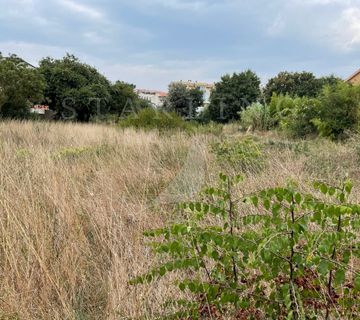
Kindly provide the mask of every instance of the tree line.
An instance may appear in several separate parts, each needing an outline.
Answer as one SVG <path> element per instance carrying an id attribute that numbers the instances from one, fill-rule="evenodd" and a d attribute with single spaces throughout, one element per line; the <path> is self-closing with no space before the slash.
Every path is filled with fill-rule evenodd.
<path id="1" fill-rule="evenodd" d="M 189 88 L 183 83 L 170 83 L 168 96 L 162 108 L 165 112 L 173 112 L 187 120 L 196 120 L 203 123 L 212 122 L 227 123 L 233 121 L 241 121 L 243 125 L 253 129 L 278 129 L 285 130 L 295 136 L 303 136 L 318 134 L 335 138 L 343 136 L 349 130 L 357 128 L 360 99 L 360 87 L 349 85 L 333 75 L 319 78 L 310 72 L 281 72 L 269 80 L 263 88 L 257 74 L 250 70 L 242 72 L 224 75 L 215 85 L 210 97 L 210 104 L 204 108 L 204 93 L 198 88 Z M 0 116 L 4 118 L 29 118 L 29 106 L 36 104 L 47 104 L 54 113 L 54 119 L 69 119 L 86 122 L 99 117 L 112 117 L 119 118 L 152 106 L 149 102 L 141 99 L 135 91 L 134 85 L 121 81 L 111 82 L 95 68 L 81 61 L 73 55 L 68 54 L 61 59 L 45 58 L 40 61 L 38 68 L 33 67 L 14 54 L 6 58 L 0 54 Z"/>
<path id="2" fill-rule="evenodd" d="M 5 118 L 26 118 L 30 116 L 30 106 L 37 104 L 47 104 L 54 113 L 54 119 L 70 119 L 85 122 L 89 121 L 92 117 L 100 115 L 110 115 L 121 116 L 126 105 L 130 105 L 129 108 L 142 108 L 149 107 L 149 103 L 139 97 L 134 90 L 134 85 L 121 81 L 111 82 L 95 68 L 82 62 L 73 55 L 68 54 L 61 59 L 44 58 L 39 63 L 38 69 L 33 67 L 15 55 L 5 57 L 0 54 L 0 115 Z"/>

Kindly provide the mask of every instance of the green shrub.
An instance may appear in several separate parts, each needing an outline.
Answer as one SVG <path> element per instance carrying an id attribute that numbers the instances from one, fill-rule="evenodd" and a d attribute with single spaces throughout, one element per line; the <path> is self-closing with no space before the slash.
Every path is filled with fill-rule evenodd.
<path id="1" fill-rule="evenodd" d="M 301 97 L 296 97 L 294 98 L 287 95 L 273 95 L 269 108 L 270 110 L 271 123 L 283 130 L 292 137 L 304 137 L 316 134 L 317 132 L 317 128 L 314 123 L 314 120 L 320 116 L 321 104 L 320 100 L 315 98 Z"/>
<path id="2" fill-rule="evenodd" d="M 212 150 L 217 157 L 218 161 L 225 166 L 229 165 L 235 169 L 244 172 L 256 172 L 263 168 L 265 163 L 264 159 L 264 155 L 261 149 L 261 145 L 257 143 L 253 140 L 249 138 L 247 138 L 239 141 L 235 140 L 226 140 L 223 142 L 214 144 L 212 147 Z"/>
<path id="3" fill-rule="evenodd" d="M 157 129 L 161 131 L 175 129 L 191 129 L 191 124 L 188 123 L 175 113 L 170 113 L 153 109 L 151 108 L 147 108 L 133 114 L 126 118 L 119 121 L 119 126 L 123 128 L 132 127 L 138 129 L 145 129 L 149 130 L 153 129 Z"/>
<path id="4" fill-rule="evenodd" d="M 313 121 L 319 131 L 320 135 L 334 139 L 342 138 L 346 136 L 346 131 L 354 131 L 358 128 L 359 120 L 360 94 L 360 86 L 354 86 L 344 83 L 339 83 L 332 87 L 328 86 L 324 88 L 320 97 L 321 104 L 318 118 Z"/>
<path id="5" fill-rule="evenodd" d="M 282 119 L 281 124 L 281 128 L 287 132 L 290 136 L 295 137 L 304 137 L 318 133 L 316 127 L 314 124 L 314 119 L 319 116 L 320 104 L 320 100 L 313 98 L 301 97 L 303 98 L 294 98 L 293 100 L 294 106 L 287 115 L 287 116 Z"/>
<path id="6" fill-rule="evenodd" d="M 279 187 L 262 191 L 242 198 L 243 202 L 256 208 L 255 213 L 244 214 L 244 206 L 235 195 L 233 191 L 241 176 L 233 179 L 221 174 L 219 186 L 208 188 L 199 202 L 182 204 L 179 206 L 186 221 L 160 229 L 146 232 L 146 236 L 152 239 L 151 247 L 161 263 L 147 273 L 132 280 L 130 284 L 141 284 L 153 282 L 169 273 L 177 271 L 177 279 L 174 284 L 188 299 L 170 301 L 159 319 L 360 319 L 360 273 L 353 266 L 353 261 L 360 258 L 360 245 L 357 233 L 360 227 L 360 206 L 347 202 L 353 186 L 348 181 L 338 188 L 318 182 L 314 184 L 316 191 L 315 195 L 298 193 L 295 186 Z"/>
<path id="7" fill-rule="evenodd" d="M 294 108 L 295 108 L 294 100 L 291 96 L 287 95 L 281 95 L 273 94 L 271 101 L 269 105 L 269 111 L 271 122 L 272 127 L 277 127 L 281 126 L 281 122 L 289 116 Z"/>
<path id="8" fill-rule="evenodd" d="M 270 125 L 270 115 L 268 106 L 264 105 L 260 103 L 253 103 L 252 105 L 240 112 L 240 117 L 242 126 L 246 129 L 250 128 L 253 130 L 268 130 Z"/>

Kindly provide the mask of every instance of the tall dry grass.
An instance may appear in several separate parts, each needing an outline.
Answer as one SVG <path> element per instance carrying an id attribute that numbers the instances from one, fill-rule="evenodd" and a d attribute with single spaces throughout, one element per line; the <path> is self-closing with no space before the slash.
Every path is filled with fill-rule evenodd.
<path id="1" fill-rule="evenodd" d="M 0 192 L 0 319 L 116 319 L 136 316 L 145 312 L 151 317 L 152 312 L 157 309 L 168 289 L 166 285 L 143 291 L 127 286 L 128 278 L 146 269 L 151 262 L 150 254 L 144 247 L 141 235 L 145 229 L 161 226 L 166 219 L 169 207 L 159 205 L 155 208 L 151 203 L 181 171 L 192 141 L 185 134 L 162 135 L 128 130 L 122 131 L 109 127 L 94 125 L 17 122 L 2 122 L 0 126 L 0 157 L 1 161 L 0 178 L 1 185 Z"/>
<path id="2" fill-rule="evenodd" d="M 181 194 L 195 196 L 202 184 L 214 182 L 221 166 L 209 152 L 208 144 L 214 137 L 201 135 L 190 137 L 183 133 L 159 135 L 155 132 L 122 131 L 115 128 L 98 125 L 24 122 L 1 122 L 0 127 L 0 269 L 0 319 L 124 319 L 144 315 L 151 320 L 171 293 L 171 287 L 166 280 L 151 286 L 128 287 L 128 279 L 147 270 L 154 263 L 153 258 L 143 241 L 142 232 L 147 229 L 162 226 L 171 216 L 172 209 L 171 200 L 177 201 Z M 300 181 L 300 188 L 309 189 L 311 179 L 321 175 L 322 159 L 328 157 L 335 167 L 341 163 L 333 156 L 334 150 L 329 145 L 321 155 L 312 150 L 313 155 L 299 154 L 288 148 L 279 147 L 276 143 L 266 149 L 267 166 L 265 171 L 248 177 L 239 191 L 244 193 L 275 185 L 285 184 L 289 179 Z M 333 146 L 342 152 L 341 162 L 347 160 L 353 171 L 353 177 L 357 178 L 356 158 L 349 147 Z M 331 175 L 336 178 L 337 173 L 331 171 Z M 315 161 L 311 168 L 310 158 Z M 360 199 L 359 194 L 355 194 L 355 199 Z M 264 141 L 269 137 L 260 137 Z"/>

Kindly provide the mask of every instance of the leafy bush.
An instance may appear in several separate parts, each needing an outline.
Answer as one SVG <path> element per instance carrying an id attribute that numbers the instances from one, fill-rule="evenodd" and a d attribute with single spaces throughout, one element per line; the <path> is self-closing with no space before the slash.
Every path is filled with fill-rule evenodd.
<path id="1" fill-rule="evenodd" d="M 311 135 L 316 134 L 317 130 L 314 124 L 314 119 L 319 116 L 320 102 L 318 99 L 312 98 L 302 97 L 304 98 L 297 98 L 293 99 L 294 106 L 290 111 L 287 116 L 282 119 L 281 126 L 290 136 L 295 137 L 305 137 Z"/>
<path id="2" fill-rule="evenodd" d="M 246 129 L 250 128 L 253 130 L 265 130 L 269 129 L 270 122 L 270 118 L 269 109 L 266 105 L 262 105 L 261 103 L 253 103 L 252 105 L 240 112 L 240 117 L 242 126 Z"/>
<path id="3" fill-rule="evenodd" d="M 133 127 L 137 129 L 157 129 L 161 131 L 173 129 L 188 129 L 192 126 L 184 120 L 174 112 L 170 113 L 156 110 L 151 108 L 147 108 L 131 115 L 127 118 L 120 120 L 119 123 L 120 127 L 126 128 L 127 127 Z"/>
<path id="4" fill-rule="evenodd" d="M 321 105 L 321 101 L 315 98 L 301 97 L 297 97 L 293 98 L 288 95 L 274 95 L 269 105 L 271 121 L 272 124 L 287 132 L 291 137 L 304 137 L 318 133 L 317 132 L 317 128 L 314 123 L 314 119 L 320 118 Z"/>
<path id="5" fill-rule="evenodd" d="M 252 139 L 247 138 L 243 140 L 238 141 L 234 140 L 227 140 L 223 142 L 214 144 L 212 148 L 213 151 L 217 157 L 219 162 L 226 165 L 228 164 L 235 169 L 244 172 L 250 171 L 251 172 L 256 172 L 260 170 L 264 165 L 264 156 L 261 150 L 261 146 Z"/>
<path id="6" fill-rule="evenodd" d="M 339 83 L 332 87 L 329 86 L 325 87 L 320 97 L 321 104 L 318 118 L 313 121 L 322 136 L 329 137 L 333 139 L 343 138 L 348 130 L 352 131 L 356 130 L 359 123 L 360 92 L 360 86 L 354 86 L 344 83 Z"/>
<path id="7" fill-rule="evenodd" d="M 360 206 L 347 202 L 353 186 L 347 181 L 339 189 L 319 182 L 314 184 L 315 189 L 322 193 L 323 197 L 299 193 L 294 186 L 272 188 L 242 198 L 244 202 L 257 208 L 258 214 L 242 214 L 240 203 L 233 190 L 242 177 L 230 178 L 221 173 L 219 187 L 206 189 L 201 202 L 181 204 L 180 208 L 187 219 L 184 223 L 173 224 L 168 227 L 147 232 L 146 236 L 155 240 L 150 244 L 155 253 L 160 256 L 162 263 L 146 274 L 132 280 L 131 284 L 150 283 L 174 271 L 181 271 L 175 284 L 180 291 L 187 293 L 188 300 L 177 300 L 167 303 L 170 308 L 159 319 L 341 319 L 360 319 L 360 272 L 352 266 L 352 260 L 360 258 L 360 243 L 357 235 L 360 225 Z"/>
<path id="8" fill-rule="evenodd" d="M 271 120 L 272 127 L 276 127 L 281 126 L 281 122 L 289 116 L 295 107 L 294 100 L 291 96 L 287 95 L 281 95 L 273 94 L 269 106 L 269 112 Z"/>

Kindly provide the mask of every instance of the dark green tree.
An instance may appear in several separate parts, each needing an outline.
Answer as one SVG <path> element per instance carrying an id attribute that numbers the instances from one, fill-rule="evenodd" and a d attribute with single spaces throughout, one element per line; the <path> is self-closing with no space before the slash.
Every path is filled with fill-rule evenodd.
<path id="1" fill-rule="evenodd" d="M 265 87 L 264 92 L 265 100 L 269 103 L 274 93 L 275 94 L 280 95 L 289 95 L 292 97 L 317 97 L 320 93 L 322 89 L 325 85 L 335 86 L 341 79 L 333 75 L 317 78 L 312 72 L 303 72 L 281 72 L 275 77 L 270 79 Z"/>
<path id="2" fill-rule="evenodd" d="M 197 113 L 198 108 L 202 106 L 204 102 L 203 91 L 199 88 L 188 89 L 186 85 L 182 83 L 172 83 L 169 87 L 169 91 L 167 99 L 165 103 L 164 108 L 166 111 L 175 112 L 179 115 L 184 118 L 190 119 L 194 119 Z"/>
<path id="3" fill-rule="evenodd" d="M 199 88 L 194 88 L 189 90 L 189 94 L 191 103 L 193 109 L 197 110 L 204 105 L 204 92 Z"/>
<path id="4" fill-rule="evenodd" d="M 265 88 L 264 93 L 265 99 L 269 102 L 273 94 L 275 93 L 279 95 L 281 94 L 286 95 L 304 97 L 304 96 L 311 97 L 316 97 L 319 93 L 321 89 L 322 85 L 312 72 L 281 72 L 275 77 L 269 80 Z"/>
<path id="5" fill-rule="evenodd" d="M 30 107 L 35 103 L 40 102 L 43 98 L 43 92 L 45 84 L 43 76 L 38 71 L 38 70 L 27 63 L 16 55 L 12 55 L 8 57 L 3 57 L 0 52 L 0 114 L 2 117 L 17 118 L 25 118 L 29 116 L 30 112 Z"/>
<path id="6" fill-rule="evenodd" d="M 318 80 L 320 84 L 320 88 L 323 89 L 325 86 L 336 87 L 337 84 L 343 82 L 344 82 L 341 78 L 337 77 L 334 75 L 329 75 L 331 76 L 327 76 L 319 78 Z"/>
<path id="7" fill-rule="evenodd" d="M 116 81 L 111 87 L 110 93 L 111 95 L 110 109 L 110 113 L 120 116 L 124 116 L 130 112 L 135 112 L 147 108 L 151 107 L 149 102 L 143 99 L 141 99 L 135 91 L 135 85 L 131 84 L 121 81 Z"/>
<path id="8" fill-rule="evenodd" d="M 230 121 L 239 119 L 239 112 L 246 108 L 258 100 L 261 94 L 260 85 L 260 78 L 253 72 L 249 70 L 241 73 L 235 73 L 232 75 L 227 75 L 223 76 L 220 82 L 216 83 L 215 88 L 211 95 L 211 102 L 208 111 L 209 116 L 211 120 L 225 123 Z"/>
<path id="9" fill-rule="evenodd" d="M 68 54 L 63 58 L 58 60 L 56 59 L 46 58 L 40 61 L 40 71 L 46 79 L 46 84 L 45 95 L 49 102 L 50 108 L 57 112 L 58 118 L 66 118 L 81 121 L 89 121 L 91 117 L 99 113 L 103 114 L 109 111 L 111 83 L 94 68 L 82 62 L 74 56 Z"/>

